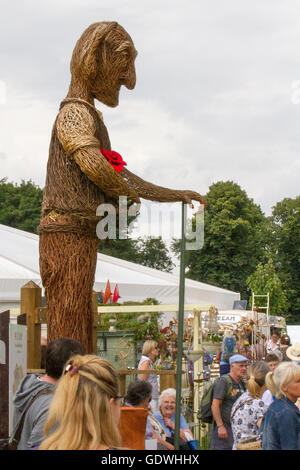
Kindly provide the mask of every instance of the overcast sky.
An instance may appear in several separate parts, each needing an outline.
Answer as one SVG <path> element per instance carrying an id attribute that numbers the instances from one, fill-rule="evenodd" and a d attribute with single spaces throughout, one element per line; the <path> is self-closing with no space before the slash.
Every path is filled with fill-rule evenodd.
<path id="1" fill-rule="evenodd" d="M 96 106 L 103 112 L 113 148 L 122 154 L 130 170 L 157 184 L 180 189 L 193 189 L 205 195 L 212 182 L 232 180 L 238 183 L 266 214 L 270 214 L 272 206 L 285 197 L 294 197 L 299 194 L 300 152 L 300 1 L 252 0 L 184 0 L 58 0 L 12 0 L 8 2 L 1 0 L 0 57 L 0 160 L 1 176 L 15 182 L 31 179 L 40 186 L 44 186 L 51 129 L 61 100 L 66 96 L 70 79 L 69 64 L 73 48 L 81 33 L 92 23 L 105 20 L 117 21 L 129 32 L 139 53 L 136 61 L 137 83 L 133 92 L 122 88 L 119 107 L 111 109 L 98 102 Z"/>

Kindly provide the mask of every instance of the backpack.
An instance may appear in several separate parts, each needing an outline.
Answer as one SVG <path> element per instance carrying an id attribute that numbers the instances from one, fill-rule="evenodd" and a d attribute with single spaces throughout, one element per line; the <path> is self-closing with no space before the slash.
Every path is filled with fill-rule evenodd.
<path id="1" fill-rule="evenodd" d="M 221 361 L 227 362 L 229 363 L 230 356 L 231 357 L 234 353 L 234 352 L 236 345 L 236 341 L 234 337 L 232 336 L 225 336 L 223 340 L 221 350 Z"/>
<path id="2" fill-rule="evenodd" d="M 211 382 L 210 382 L 205 386 L 203 394 L 200 402 L 200 406 L 197 413 L 197 418 L 201 421 L 205 423 L 213 423 L 213 417 L 211 407 L 212 406 L 213 388 L 216 380 L 220 379 L 218 378 Z M 228 383 L 226 394 L 226 397 L 229 396 L 232 390 L 232 381 L 229 375 L 224 375 L 224 377 Z"/>

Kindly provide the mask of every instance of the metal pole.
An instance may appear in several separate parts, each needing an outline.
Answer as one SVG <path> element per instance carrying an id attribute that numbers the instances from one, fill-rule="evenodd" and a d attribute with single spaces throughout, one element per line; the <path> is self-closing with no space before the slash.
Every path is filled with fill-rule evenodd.
<path id="1" fill-rule="evenodd" d="M 186 217 L 187 211 L 186 204 L 182 202 L 182 223 L 181 246 L 180 273 L 179 296 L 178 325 L 177 354 L 177 363 L 176 386 L 176 400 L 175 421 L 174 448 L 179 451 L 180 418 L 181 406 L 181 396 L 182 374 L 182 363 L 183 341 L 184 315 L 184 305 L 185 283 L 185 247 L 186 241 L 185 237 L 186 227 Z"/>
<path id="2" fill-rule="evenodd" d="M 201 386 L 202 382 L 195 382 L 195 379 L 199 379 L 203 378 L 203 374 L 200 372 L 203 372 L 203 354 L 200 358 L 193 363 L 194 377 L 194 383 L 193 390 L 194 394 L 193 399 L 193 412 L 194 410 L 193 421 L 199 426 L 199 421 L 197 417 L 197 411 L 199 407 L 199 393 Z M 194 351 L 198 350 L 202 350 L 202 332 L 201 311 L 194 309 L 194 332 L 193 347 Z M 200 427 L 196 425 L 194 432 L 194 439 L 198 439 L 200 443 Z"/>

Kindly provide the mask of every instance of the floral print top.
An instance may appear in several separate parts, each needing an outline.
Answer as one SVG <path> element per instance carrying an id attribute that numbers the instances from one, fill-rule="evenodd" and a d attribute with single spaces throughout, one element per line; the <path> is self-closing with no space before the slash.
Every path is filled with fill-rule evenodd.
<path id="1" fill-rule="evenodd" d="M 261 398 L 255 399 L 247 392 L 243 393 L 234 404 L 232 408 L 231 415 L 231 424 L 233 435 L 234 442 L 233 447 L 235 451 L 237 443 L 245 439 L 251 438 L 259 435 L 259 429 L 257 425 L 257 421 L 264 415 L 268 408 L 268 407 Z"/>

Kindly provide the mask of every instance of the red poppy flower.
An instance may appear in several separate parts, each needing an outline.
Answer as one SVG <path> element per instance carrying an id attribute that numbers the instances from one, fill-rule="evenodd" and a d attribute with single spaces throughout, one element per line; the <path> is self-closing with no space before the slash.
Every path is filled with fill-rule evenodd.
<path id="1" fill-rule="evenodd" d="M 115 169 L 119 174 L 123 169 L 123 166 L 126 166 L 127 164 L 123 159 L 121 155 L 118 153 L 114 151 L 109 151 L 102 149 L 100 149 L 100 150 L 102 154 L 109 162 Z"/>

